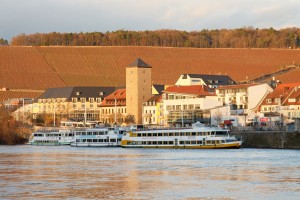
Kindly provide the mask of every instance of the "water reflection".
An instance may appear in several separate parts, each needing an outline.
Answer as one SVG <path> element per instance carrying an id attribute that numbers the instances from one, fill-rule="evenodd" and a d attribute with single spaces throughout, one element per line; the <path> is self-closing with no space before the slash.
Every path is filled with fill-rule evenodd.
<path id="1" fill-rule="evenodd" d="M 300 194 L 300 170 L 299 151 L 246 149 L 234 150 L 180 150 L 102 148 L 41 147 L 27 146 L 0 146 L 0 193 L 3 198 L 71 198 L 83 199 L 87 198 L 104 199 L 226 199 L 297 199 Z"/>

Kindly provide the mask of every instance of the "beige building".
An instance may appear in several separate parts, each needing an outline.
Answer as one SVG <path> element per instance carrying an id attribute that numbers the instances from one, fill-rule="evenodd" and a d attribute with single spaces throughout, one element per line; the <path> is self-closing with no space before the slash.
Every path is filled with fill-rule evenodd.
<path id="1" fill-rule="evenodd" d="M 142 109 L 143 103 L 149 99 L 152 95 L 152 85 L 151 83 L 152 77 L 151 73 L 152 67 L 139 58 L 136 60 L 126 68 L 126 102 L 127 114 L 129 115 L 133 115 L 135 119 L 135 123 L 140 124 L 142 123 L 142 113 L 143 113 Z"/>
<path id="2" fill-rule="evenodd" d="M 33 103 L 32 110 L 33 118 L 35 118 L 39 115 L 44 114 L 52 114 L 53 118 L 57 120 L 61 118 L 65 118 L 72 119 L 76 121 L 100 121 L 100 106 L 104 98 L 116 90 L 116 87 L 65 87 L 63 88 L 50 88 L 45 91 L 41 96 L 37 98 L 36 102 Z"/>

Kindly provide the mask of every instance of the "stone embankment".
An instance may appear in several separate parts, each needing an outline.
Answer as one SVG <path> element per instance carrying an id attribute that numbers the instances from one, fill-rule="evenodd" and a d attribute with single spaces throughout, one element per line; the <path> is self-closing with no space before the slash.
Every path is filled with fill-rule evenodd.
<path id="1" fill-rule="evenodd" d="M 240 138 L 244 141 L 242 147 L 249 148 L 265 148 L 286 149 L 300 149 L 300 132 L 275 131 L 248 131 L 246 132 L 241 131 L 237 132 L 232 132 L 232 135 L 234 135 L 238 138 Z"/>

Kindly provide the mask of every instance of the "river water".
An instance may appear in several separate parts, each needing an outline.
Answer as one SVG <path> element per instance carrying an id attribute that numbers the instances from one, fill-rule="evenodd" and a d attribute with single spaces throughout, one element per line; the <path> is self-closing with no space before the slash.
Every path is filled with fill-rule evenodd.
<path id="1" fill-rule="evenodd" d="M 182 149 L 133 149 L 111 148 L 77 148 L 68 146 L 48 147 L 20 145 L 21 146 L 0 146 L 0 199 L 7 199 L 170 199 L 203 199 L 207 200 L 214 199 L 228 200 L 233 199 L 300 199 L 300 150 L 245 149 L 220 150 Z"/>

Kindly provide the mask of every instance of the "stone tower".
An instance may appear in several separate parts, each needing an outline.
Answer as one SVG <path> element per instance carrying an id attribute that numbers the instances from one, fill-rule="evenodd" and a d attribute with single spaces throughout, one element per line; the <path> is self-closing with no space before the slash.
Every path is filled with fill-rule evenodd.
<path id="1" fill-rule="evenodd" d="M 132 115 L 134 116 L 136 125 L 137 124 L 141 124 L 142 122 L 142 107 L 143 103 L 149 99 L 152 95 L 152 81 L 151 83 L 152 77 L 152 67 L 139 58 L 138 57 L 135 61 L 126 68 L 126 110 L 127 114 Z"/>

